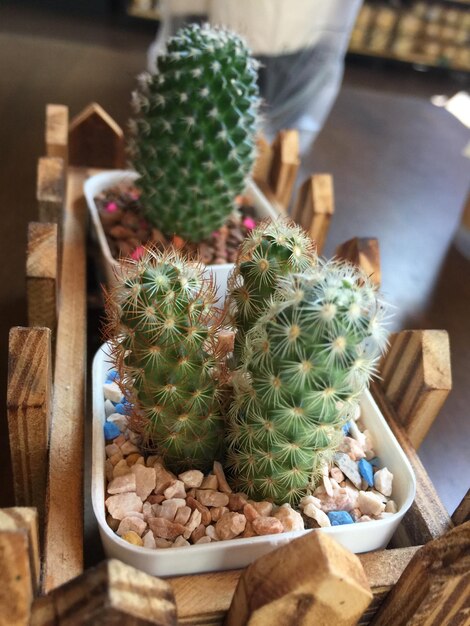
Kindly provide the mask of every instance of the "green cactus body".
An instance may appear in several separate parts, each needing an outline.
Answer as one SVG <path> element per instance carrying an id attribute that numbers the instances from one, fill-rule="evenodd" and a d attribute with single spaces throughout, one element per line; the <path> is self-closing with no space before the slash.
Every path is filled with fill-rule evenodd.
<path id="1" fill-rule="evenodd" d="M 227 463 L 235 486 L 254 498 L 271 499 L 275 502 L 296 504 L 301 495 L 314 484 L 324 463 L 330 459 L 341 438 L 341 427 L 355 407 L 373 372 L 375 364 L 386 342 L 383 321 L 384 313 L 375 291 L 365 275 L 349 264 L 319 260 L 316 266 L 302 273 L 291 274 L 281 279 L 266 312 L 246 335 L 241 365 L 235 379 L 235 399 L 231 408 L 227 441 L 229 453 Z"/>
<path id="2" fill-rule="evenodd" d="M 112 339 L 112 357 L 120 375 L 123 391 L 133 407 L 131 418 L 133 425 L 143 433 L 147 448 L 156 449 L 170 469 L 177 472 L 189 468 L 208 470 L 220 455 L 224 424 L 220 411 L 216 374 L 219 364 L 217 352 L 217 336 L 219 326 L 214 316 L 215 291 L 211 281 L 204 278 L 202 266 L 188 262 L 174 250 L 163 255 L 148 249 L 139 261 L 123 261 L 117 285 L 107 297 L 108 334 Z"/>
<path id="3" fill-rule="evenodd" d="M 181 30 L 169 40 L 166 53 L 157 59 L 157 71 L 155 75 L 145 74 L 141 77 L 139 90 L 133 94 L 134 107 L 139 116 L 130 123 L 133 138 L 129 145 L 131 158 L 140 178 L 138 183 L 142 191 L 142 201 L 150 221 L 167 235 L 176 234 L 190 241 L 197 242 L 218 229 L 233 210 L 235 197 L 242 192 L 253 165 L 255 154 L 255 138 L 259 102 L 256 65 L 243 41 L 229 31 L 203 26 L 191 25 Z"/>
<path id="4" fill-rule="evenodd" d="M 245 335 L 264 311 L 268 301 L 272 296 L 279 278 L 291 272 L 301 272 L 314 265 L 317 259 L 313 242 L 300 227 L 285 219 L 279 219 L 275 221 L 267 221 L 259 224 L 241 244 L 233 273 L 230 278 L 228 286 L 228 305 L 230 314 L 237 331 L 234 348 L 235 358 L 240 357 Z"/>

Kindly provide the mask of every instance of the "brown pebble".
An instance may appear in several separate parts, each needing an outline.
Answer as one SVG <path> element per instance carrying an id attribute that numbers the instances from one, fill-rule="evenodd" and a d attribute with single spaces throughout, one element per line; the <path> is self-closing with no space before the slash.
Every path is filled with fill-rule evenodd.
<path id="1" fill-rule="evenodd" d="M 140 458 L 144 458 L 138 453 L 132 453 L 125 458 L 126 462 L 129 467 L 133 466 Z"/>
<path id="2" fill-rule="evenodd" d="M 217 490 L 218 488 L 218 482 L 217 478 L 218 477 L 213 474 L 209 474 L 209 475 L 205 477 L 201 485 L 200 489 L 204 489 Z"/>
<path id="3" fill-rule="evenodd" d="M 188 521 L 185 525 L 183 534 L 186 539 L 188 539 L 192 533 L 202 522 L 202 517 L 200 512 L 196 509 L 192 511 L 192 512 L 190 517 Z"/>
<path id="4" fill-rule="evenodd" d="M 229 512 L 228 508 L 224 506 L 225 507 L 212 507 L 210 510 L 211 519 L 213 522 L 217 522 L 225 513 Z"/>
<path id="5" fill-rule="evenodd" d="M 106 459 L 105 464 L 105 472 L 106 478 L 108 482 L 112 480 L 115 476 L 114 473 L 114 469 L 115 467 L 110 460 L 111 459 Z"/>
<path id="6" fill-rule="evenodd" d="M 109 458 L 110 462 L 114 465 L 117 465 L 118 462 L 123 459 L 123 455 L 121 451 L 119 450 L 118 452 L 114 454 Z"/>
<path id="7" fill-rule="evenodd" d="M 120 522 L 121 521 L 114 518 L 110 515 L 108 514 L 106 517 L 106 521 L 109 527 L 115 532 L 116 532 L 119 526 Z"/>
<path id="8" fill-rule="evenodd" d="M 244 507 L 248 500 L 248 496 L 243 493 L 229 493 L 229 500 L 228 507 L 230 511 L 241 511 Z"/>
<path id="9" fill-rule="evenodd" d="M 148 521 L 149 526 L 153 533 L 155 538 L 172 539 L 174 540 L 185 532 L 185 526 L 181 525 L 163 518 L 149 518 Z"/>
<path id="10" fill-rule="evenodd" d="M 119 240 L 125 240 L 132 237 L 133 233 L 130 229 L 125 227 L 120 224 L 117 224 L 109 229 L 109 233 L 112 238 Z"/>
<path id="11" fill-rule="evenodd" d="M 190 537 L 191 541 L 193 544 L 197 542 L 201 537 L 205 536 L 206 532 L 206 526 L 202 523 L 191 533 Z"/>
<path id="12" fill-rule="evenodd" d="M 163 494 L 166 489 L 177 480 L 175 476 L 170 472 L 165 469 L 161 463 L 155 463 L 154 468 L 156 472 L 156 486 L 154 492 L 158 495 Z"/>
<path id="13" fill-rule="evenodd" d="M 243 512 L 247 520 L 251 522 L 252 521 L 258 517 L 260 517 L 260 514 L 253 505 L 252 503 L 246 503 L 243 508 Z"/>
<path id="14" fill-rule="evenodd" d="M 252 522 L 247 520 L 245 528 L 241 536 L 243 538 L 248 538 L 252 537 L 257 536 L 253 528 Z"/>
<path id="15" fill-rule="evenodd" d="M 272 517 L 258 517 L 252 521 L 253 528 L 257 535 L 261 535 L 276 534 L 283 532 L 283 526 L 280 520 L 276 518 Z"/>
<path id="16" fill-rule="evenodd" d="M 188 495 L 186 499 L 186 504 L 193 510 L 198 510 L 201 514 L 201 521 L 205 526 L 211 523 L 212 519 L 210 510 L 192 497 Z"/>
<path id="17" fill-rule="evenodd" d="M 165 498 L 163 494 L 159 495 L 151 494 L 147 499 L 148 502 L 153 505 L 154 504 L 161 504 L 164 500 Z"/>
<path id="18" fill-rule="evenodd" d="M 120 435 L 113 440 L 113 443 L 119 447 L 121 447 L 127 440 L 125 436 L 121 433 Z"/>
<path id="19" fill-rule="evenodd" d="M 175 522 L 184 525 L 187 523 L 191 514 L 191 509 L 190 507 L 185 505 L 178 508 L 174 519 Z"/>
<path id="20" fill-rule="evenodd" d="M 232 539 L 239 535 L 244 531 L 246 524 L 246 519 L 244 515 L 234 512 L 230 512 L 223 515 L 216 524 L 216 532 L 218 537 L 222 540 Z"/>
<path id="21" fill-rule="evenodd" d="M 214 461 L 213 468 L 213 474 L 217 477 L 218 483 L 218 487 L 219 491 L 229 494 L 233 493 L 231 489 L 226 480 L 222 465 L 219 461 Z"/>

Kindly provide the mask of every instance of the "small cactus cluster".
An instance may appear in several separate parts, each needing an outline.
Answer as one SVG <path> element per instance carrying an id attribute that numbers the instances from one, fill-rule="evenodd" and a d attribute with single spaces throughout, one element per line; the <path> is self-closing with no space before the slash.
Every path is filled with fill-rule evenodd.
<path id="1" fill-rule="evenodd" d="M 316 263 L 315 246 L 302 229 L 291 222 L 282 219 L 275 221 L 266 221 L 259 224 L 241 244 L 238 253 L 234 271 L 231 275 L 228 286 L 228 306 L 233 323 L 237 330 L 234 349 L 235 358 L 239 358 L 243 347 L 246 333 L 266 309 L 267 303 L 273 293 L 279 278 L 293 272 L 302 272 Z"/>
<path id="2" fill-rule="evenodd" d="M 177 235 L 196 243 L 218 229 L 233 210 L 235 197 L 242 192 L 254 162 L 259 100 L 256 63 L 242 39 L 227 30 L 205 26 L 191 25 L 180 30 L 167 44 L 167 52 L 157 59 L 156 75 L 145 74 L 140 77 L 138 90 L 133 94 L 133 105 L 137 115 L 130 123 L 132 138 L 128 146 L 131 160 L 140 177 L 138 184 L 142 192 L 142 201 L 149 220 L 166 235 Z"/>
<path id="3" fill-rule="evenodd" d="M 227 438 L 228 451 L 227 464 L 237 488 L 247 493 L 252 497 L 296 504 L 321 471 L 322 464 L 329 461 L 340 440 L 341 428 L 356 405 L 367 384 L 386 341 L 383 324 L 384 310 L 371 283 L 365 275 L 348 263 L 319 261 L 304 271 L 287 274 L 278 281 L 273 297 L 266 303 L 265 311 L 245 337 L 240 367 L 234 379 L 235 389 Z"/>
<path id="4" fill-rule="evenodd" d="M 218 373 L 220 359 L 217 348 L 217 334 L 220 328 L 218 312 L 214 307 L 216 299 L 215 289 L 211 281 L 205 277 L 203 267 L 197 263 L 189 262 L 177 252 L 169 251 L 163 254 L 148 249 L 138 261 L 122 260 L 116 285 L 107 297 L 108 334 L 112 341 L 112 359 L 119 372 L 123 391 L 131 406 L 131 421 L 141 431 L 149 447 L 156 448 L 169 468 L 177 472 L 192 468 L 208 470 L 215 459 L 220 458 L 223 438 L 224 421 L 220 411 Z"/>

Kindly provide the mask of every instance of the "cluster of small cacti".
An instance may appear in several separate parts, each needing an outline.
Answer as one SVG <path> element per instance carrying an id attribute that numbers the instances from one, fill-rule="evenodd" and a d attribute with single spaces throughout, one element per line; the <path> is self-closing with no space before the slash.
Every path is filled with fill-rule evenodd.
<path id="1" fill-rule="evenodd" d="M 245 335 L 264 311 L 280 277 L 293 272 L 301 272 L 316 263 L 315 246 L 302 229 L 293 223 L 286 220 L 279 220 L 274 222 L 268 221 L 262 223 L 241 243 L 234 270 L 228 283 L 228 305 L 232 321 L 237 330 L 234 349 L 235 358 L 239 359 L 245 340 Z"/>
<path id="2" fill-rule="evenodd" d="M 240 367 L 234 379 L 234 398 L 229 417 L 227 465 L 238 488 L 252 497 L 296 504 L 321 471 L 322 465 L 329 461 L 341 438 L 341 427 L 349 418 L 375 369 L 375 365 L 386 342 L 383 323 L 384 310 L 377 298 L 376 291 L 365 275 L 349 264 L 318 260 L 316 264 L 302 272 L 288 274 L 278 281 L 273 297 L 266 304 L 264 314 L 257 320 L 245 338 Z"/>
<path id="3" fill-rule="evenodd" d="M 148 249 L 138 261 L 122 261 L 116 287 L 108 294 L 108 335 L 112 340 L 112 358 L 119 372 L 122 388 L 131 406 L 134 427 L 143 433 L 147 445 L 158 449 L 168 467 L 176 471 L 192 468 L 204 470 L 211 468 L 213 460 L 220 457 L 224 425 L 219 403 L 217 334 L 220 329 L 217 312 L 214 308 L 216 299 L 214 286 L 204 275 L 204 268 L 172 251 L 162 254 Z"/>
<path id="4" fill-rule="evenodd" d="M 383 308 L 368 278 L 349 264 L 319 260 L 312 241 L 294 224 L 281 219 L 261 224 L 241 246 L 229 285 L 224 327 L 232 325 L 236 333 L 231 378 L 233 389 L 232 405 L 224 416 L 221 398 L 225 395 L 227 360 L 219 347 L 222 322 L 212 283 L 201 266 L 172 251 L 163 254 L 148 248 L 137 261 L 122 261 L 121 274 L 108 298 L 108 335 L 112 340 L 112 359 L 119 372 L 121 386 L 131 408 L 131 422 L 144 436 L 146 446 L 155 448 L 170 469 L 179 472 L 185 469 L 208 469 L 225 454 L 234 485 L 252 497 L 295 504 L 312 484 L 340 441 L 341 428 L 356 405 L 373 372 L 384 343 Z M 216 229 L 232 209 L 232 198 L 242 190 L 253 161 L 254 129 L 258 104 L 254 64 L 240 38 L 225 31 L 191 25 L 169 41 L 167 53 L 158 59 L 158 74 L 145 77 L 134 99 L 141 116 L 134 121 L 133 161 L 139 173 L 143 201 L 158 229 L 196 241 Z"/>
<path id="5" fill-rule="evenodd" d="M 242 39 L 227 30 L 205 26 L 191 25 L 182 29 L 168 42 L 167 52 L 157 59 L 157 73 L 141 75 L 139 89 L 134 93 L 133 102 L 137 117 L 131 121 L 132 139 L 129 146 L 131 160 L 140 177 L 138 184 L 142 192 L 142 201 L 150 221 L 166 235 L 176 234 L 190 241 L 196 242 L 206 237 L 221 226 L 233 209 L 235 197 L 242 193 L 254 162 L 259 99 L 257 83 L 256 63 Z"/>

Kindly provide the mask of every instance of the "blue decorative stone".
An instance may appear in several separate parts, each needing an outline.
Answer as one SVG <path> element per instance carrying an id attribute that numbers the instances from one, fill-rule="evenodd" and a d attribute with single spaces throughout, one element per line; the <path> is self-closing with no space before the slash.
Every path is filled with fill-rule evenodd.
<path id="1" fill-rule="evenodd" d="M 350 422 L 348 422 L 342 426 L 342 429 L 344 436 L 348 436 L 349 435 L 350 427 Z"/>
<path id="2" fill-rule="evenodd" d="M 123 415 L 127 415 L 128 408 L 130 404 L 124 401 L 123 401 L 121 402 L 116 404 L 114 408 L 115 408 L 115 412 L 120 414 Z"/>
<path id="3" fill-rule="evenodd" d="M 119 436 L 120 435 L 120 431 L 118 427 L 112 422 L 105 422 L 104 427 L 104 434 L 105 438 L 107 441 L 112 440 Z"/>
<path id="4" fill-rule="evenodd" d="M 360 459 L 358 463 L 358 467 L 360 475 L 364 479 L 370 487 L 374 487 L 374 478 L 373 467 L 371 463 L 365 459 Z"/>
<path id="5" fill-rule="evenodd" d="M 117 371 L 117 370 L 112 369 L 107 372 L 107 376 L 106 381 L 107 383 L 112 382 L 116 380 L 119 380 L 119 374 Z"/>
<path id="6" fill-rule="evenodd" d="M 346 511 L 332 511 L 327 513 L 329 519 L 332 526 L 348 524 L 353 524 L 355 523 L 353 519 L 350 514 Z"/>

